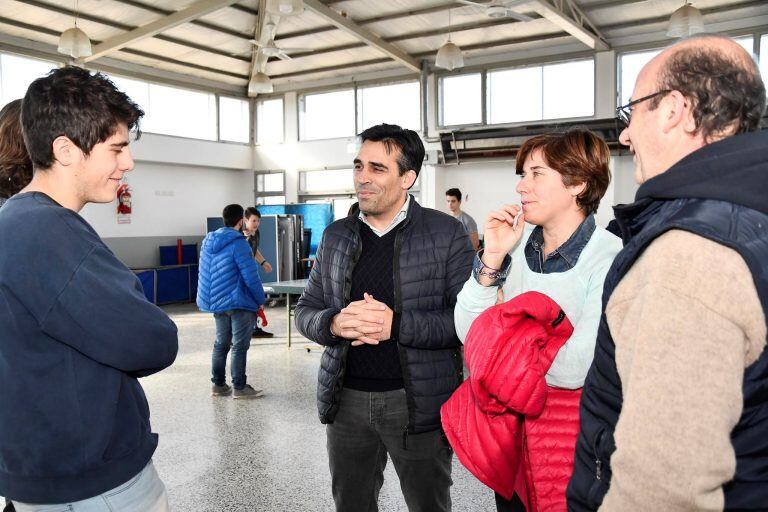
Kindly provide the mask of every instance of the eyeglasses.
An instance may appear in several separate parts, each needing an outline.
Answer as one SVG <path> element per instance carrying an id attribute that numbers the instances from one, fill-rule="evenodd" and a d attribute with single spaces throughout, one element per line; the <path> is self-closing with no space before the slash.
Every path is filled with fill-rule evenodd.
<path id="1" fill-rule="evenodd" d="M 637 104 L 646 101 L 655 97 L 669 93 L 672 90 L 662 90 L 630 102 L 625 105 L 617 107 L 616 114 L 617 119 L 626 126 L 629 126 L 631 119 L 632 111 L 632 107 Z"/>

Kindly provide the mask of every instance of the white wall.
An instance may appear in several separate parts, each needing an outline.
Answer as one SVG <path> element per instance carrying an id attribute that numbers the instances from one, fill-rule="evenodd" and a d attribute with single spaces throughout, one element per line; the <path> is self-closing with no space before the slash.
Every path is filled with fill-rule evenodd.
<path id="1" fill-rule="evenodd" d="M 224 206 L 233 203 L 248 205 L 253 203 L 253 173 L 249 171 L 240 171 L 138 162 L 134 171 L 127 174 L 126 180 L 132 190 L 132 212 L 130 224 L 117 224 L 116 201 L 106 204 L 91 204 L 86 206 L 80 214 L 93 226 L 102 238 L 204 235 L 206 227 L 206 216 L 220 216 Z"/>

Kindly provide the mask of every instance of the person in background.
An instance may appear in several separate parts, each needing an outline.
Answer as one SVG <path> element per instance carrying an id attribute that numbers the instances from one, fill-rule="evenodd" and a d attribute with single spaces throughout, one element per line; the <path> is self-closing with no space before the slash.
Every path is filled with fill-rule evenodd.
<path id="1" fill-rule="evenodd" d="M 261 215 L 258 209 L 254 207 L 246 207 L 244 217 L 243 232 L 251 248 L 254 258 L 259 265 L 263 267 L 265 272 L 268 274 L 272 272 L 272 266 L 263 256 L 259 250 L 260 235 L 259 228 L 261 219 Z M 257 314 L 257 319 L 252 334 L 252 338 L 269 338 L 274 337 L 272 333 L 265 331 L 258 324 L 259 318 L 266 326 L 266 317 L 262 305 Z"/>
<path id="2" fill-rule="evenodd" d="M 34 169 L 32 181 L 0 208 L 0 324 L 2 328 L 0 359 L 0 495 L 11 498 L 18 512 L 57 510 L 168 511 L 167 492 L 151 461 L 159 440 L 151 430 L 149 407 L 139 379 L 172 365 L 178 350 L 177 327 L 160 308 L 146 300 L 139 278 L 115 257 L 91 226 L 78 213 L 86 204 L 114 202 L 121 179 L 134 165 L 129 148 L 131 130 L 136 129 L 144 112 L 103 75 L 70 65 L 53 71 L 30 84 L 23 101 L 21 118 L 25 145 Z"/>
<path id="3" fill-rule="evenodd" d="M 670 46 L 645 65 L 638 76 L 630 102 L 616 111 L 625 126 L 619 140 L 634 152 L 635 178 L 640 185 L 634 203 L 613 208 L 624 245 L 605 281 L 602 315 L 593 365 L 585 381 L 580 410 L 581 425 L 573 474 L 568 489 L 568 506 L 570 511 L 623 511 L 766 510 L 768 506 L 768 354 L 766 346 L 768 298 L 768 131 L 758 131 L 766 105 L 765 88 L 755 61 L 736 41 L 724 36 L 703 33 Z"/>
<path id="4" fill-rule="evenodd" d="M 458 188 L 452 188 L 446 191 L 446 201 L 450 214 L 459 220 L 465 228 L 470 237 L 473 247 L 475 251 L 479 250 L 480 245 L 479 241 L 477 223 L 471 216 L 461 210 L 462 194 Z"/>
<path id="5" fill-rule="evenodd" d="M 244 211 L 241 205 L 232 204 L 225 207 L 222 214 L 224 227 L 206 235 L 202 243 L 200 258 L 197 304 L 201 311 L 213 313 L 216 325 L 216 337 L 212 354 L 212 396 L 231 396 L 235 399 L 251 399 L 263 396 L 262 391 L 247 384 L 246 365 L 251 336 L 255 323 L 255 315 L 266 299 L 256 263 L 249 245 L 241 231 L 244 220 Z M 226 358 L 232 349 L 230 365 L 232 386 L 226 385 Z"/>
<path id="6" fill-rule="evenodd" d="M 0 111 L 0 206 L 26 186 L 31 181 L 33 173 L 33 167 L 24 143 L 20 116 L 22 104 L 22 99 L 17 99 L 5 105 Z"/>
<path id="7" fill-rule="evenodd" d="M 516 188 L 521 197 L 521 205 L 505 205 L 489 214 L 484 227 L 485 248 L 476 255 L 472 275 L 459 293 L 455 310 L 455 324 L 460 339 L 464 341 L 472 323 L 480 314 L 497 303 L 498 289 L 503 290 L 503 300 L 507 301 L 525 292 L 534 291 L 547 295 L 561 307 L 574 327 L 572 335 L 559 350 L 545 377 L 547 385 L 576 391 L 582 387 L 592 360 L 600 315 L 603 281 L 614 258 L 621 248 L 621 240 L 597 225 L 594 216 L 610 182 L 610 151 L 604 140 L 586 129 L 575 128 L 564 132 L 536 136 L 523 143 L 516 157 L 516 171 L 521 176 Z M 565 506 L 565 489 L 572 466 L 565 461 L 552 470 L 560 477 L 559 501 Z M 578 395 L 570 408 L 563 409 L 562 420 L 567 432 L 569 424 L 578 425 Z M 497 511 L 523 510 L 520 498 L 516 495 L 509 501 L 497 495 Z M 572 453 L 575 439 L 554 436 L 551 444 Z"/>

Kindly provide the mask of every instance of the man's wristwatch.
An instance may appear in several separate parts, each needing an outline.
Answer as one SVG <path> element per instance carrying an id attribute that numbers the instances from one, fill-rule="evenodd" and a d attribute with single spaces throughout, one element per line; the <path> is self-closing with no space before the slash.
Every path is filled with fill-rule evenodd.
<path id="1" fill-rule="evenodd" d="M 260 264 L 260 266 L 263 266 L 266 262 L 267 264 L 267 260 L 265 258 Z"/>
<path id="2" fill-rule="evenodd" d="M 481 275 L 493 280 L 490 286 L 502 286 L 504 283 L 510 271 L 511 257 L 507 254 L 502 262 L 501 269 L 494 269 L 487 266 L 482 262 L 482 258 L 483 250 L 479 250 L 475 257 L 473 268 L 473 276 L 479 283 Z"/>

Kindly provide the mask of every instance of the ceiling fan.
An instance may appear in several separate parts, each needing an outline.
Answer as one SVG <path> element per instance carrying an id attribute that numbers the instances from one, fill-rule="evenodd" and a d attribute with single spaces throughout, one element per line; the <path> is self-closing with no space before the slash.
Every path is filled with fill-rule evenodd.
<path id="1" fill-rule="evenodd" d="M 285 48 L 277 46 L 272 37 L 265 43 L 261 43 L 252 39 L 250 42 L 251 44 L 258 47 L 260 52 L 267 57 L 276 57 L 282 60 L 291 60 L 289 53 L 308 52 L 314 51 L 314 49 L 308 48 Z"/>
<path id="2" fill-rule="evenodd" d="M 274 40 L 277 26 L 272 20 L 265 24 L 262 36 L 268 38 L 267 43 L 262 43 L 254 39 L 249 41 L 250 44 L 257 47 L 260 53 L 270 58 L 275 57 L 284 60 L 291 60 L 289 53 L 310 52 L 315 50 L 311 48 L 285 48 L 277 46 Z M 243 55 L 251 53 L 251 50 L 244 52 L 240 52 L 232 55 Z"/>
<path id="3" fill-rule="evenodd" d="M 516 0 L 504 2 L 495 0 L 489 3 L 480 3 L 475 1 L 465 0 L 455 0 L 459 3 L 475 7 L 482 11 L 488 17 L 496 19 L 507 17 L 516 19 L 523 22 L 533 20 L 534 18 L 514 11 L 513 8 L 517 6 L 526 4 L 531 2 L 531 0 Z"/>

